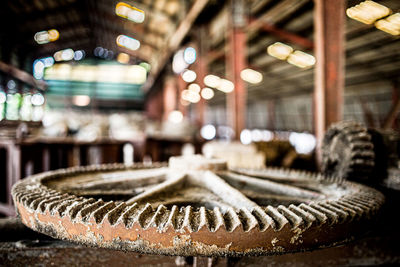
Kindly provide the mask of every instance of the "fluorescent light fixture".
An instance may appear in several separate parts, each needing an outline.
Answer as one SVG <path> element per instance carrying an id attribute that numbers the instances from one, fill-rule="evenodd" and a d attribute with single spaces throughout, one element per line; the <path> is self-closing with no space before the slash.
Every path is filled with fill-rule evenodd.
<path id="1" fill-rule="evenodd" d="M 47 43 L 57 41 L 55 40 L 59 39 L 59 33 L 56 29 L 52 29 L 47 31 L 43 31 L 37 32 L 34 36 L 34 40 L 39 44 L 45 44 Z"/>
<path id="2" fill-rule="evenodd" d="M 293 51 L 293 49 L 291 46 L 284 44 L 280 42 L 277 42 L 273 44 L 269 46 L 268 46 L 267 50 L 268 54 L 278 59 L 282 60 L 286 60 Z"/>
<path id="3" fill-rule="evenodd" d="M 216 135 L 216 129 L 214 125 L 208 124 L 203 126 L 200 131 L 200 135 L 205 139 L 208 140 L 212 140 Z"/>
<path id="4" fill-rule="evenodd" d="M 353 19 L 366 24 L 371 24 L 375 22 L 375 21 L 388 15 L 392 12 L 390 9 L 384 6 L 373 1 L 367 0 L 357 5 L 347 9 L 346 12 L 347 16 Z"/>
<path id="5" fill-rule="evenodd" d="M 198 84 L 195 83 L 193 83 L 188 86 L 188 90 L 189 90 L 198 94 L 199 92 L 200 94 L 201 88 Z"/>
<path id="6" fill-rule="evenodd" d="M 197 79 L 197 75 L 194 71 L 190 70 L 185 70 L 181 75 L 183 80 L 188 83 L 195 81 L 196 77 Z"/>
<path id="7" fill-rule="evenodd" d="M 89 96 L 85 95 L 74 95 L 72 99 L 72 103 L 77 106 L 85 106 L 89 105 L 89 104 L 91 100 Z"/>
<path id="8" fill-rule="evenodd" d="M 201 98 L 199 94 L 193 91 L 189 90 L 184 90 L 181 95 L 182 99 L 192 103 L 196 103 L 200 101 Z"/>
<path id="9" fill-rule="evenodd" d="M 257 71 L 250 69 L 245 69 L 241 71 L 240 75 L 242 79 L 243 80 L 249 83 L 254 84 L 258 84 L 262 81 L 263 77 L 261 73 Z"/>
<path id="10" fill-rule="evenodd" d="M 83 59 L 85 56 L 85 51 L 83 50 L 78 50 L 74 52 L 74 59 L 75 61 L 79 61 Z"/>
<path id="11" fill-rule="evenodd" d="M 171 111 L 168 116 L 168 120 L 173 123 L 177 123 L 175 124 L 181 123 L 183 119 L 183 115 L 182 112 L 181 112 L 177 110 L 173 110 L 175 111 Z"/>
<path id="12" fill-rule="evenodd" d="M 117 57 L 117 61 L 122 64 L 127 64 L 129 61 L 130 60 L 130 56 L 128 54 L 124 53 L 119 53 Z"/>
<path id="13" fill-rule="evenodd" d="M 183 72 L 189 66 L 184 59 L 184 52 L 182 49 L 178 51 L 174 55 L 172 63 L 172 68 L 174 72 L 174 73 L 178 74 Z"/>
<path id="14" fill-rule="evenodd" d="M 213 88 L 217 88 L 219 86 L 221 79 L 221 78 L 215 75 L 210 75 L 212 74 L 205 76 L 204 79 L 204 83 L 205 85 Z"/>
<path id="15" fill-rule="evenodd" d="M 117 45 L 128 49 L 131 50 L 136 50 L 140 48 L 140 42 L 137 40 L 131 37 L 124 35 L 119 35 L 116 40 Z"/>
<path id="16" fill-rule="evenodd" d="M 185 62 L 190 65 L 194 63 L 196 59 L 196 50 L 192 47 L 187 47 L 184 51 L 183 57 Z"/>
<path id="17" fill-rule="evenodd" d="M 217 88 L 219 90 L 225 93 L 229 93 L 233 91 L 234 89 L 234 84 L 230 81 L 225 79 L 221 79 L 219 84 Z"/>
<path id="18" fill-rule="evenodd" d="M 45 100 L 43 95 L 40 93 L 36 93 L 34 94 L 33 94 L 30 100 L 31 100 L 32 105 L 36 106 L 40 106 L 44 104 Z"/>
<path id="19" fill-rule="evenodd" d="M 214 96 L 214 91 L 210 88 L 206 88 L 208 87 L 204 88 L 203 88 L 201 92 L 201 97 L 204 99 L 208 100 L 213 98 Z"/>
<path id="20" fill-rule="evenodd" d="M 311 55 L 304 52 L 300 51 L 297 50 L 291 54 L 290 55 L 287 60 L 288 62 L 289 63 L 296 66 L 300 68 L 305 68 L 310 67 L 314 65 L 316 61 L 314 56 Z"/>
<path id="21" fill-rule="evenodd" d="M 396 35 L 400 35 L 400 13 L 396 13 L 390 16 L 385 19 L 380 20 L 375 23 L 376 28 L 377 28 L 383 31 L 396 36 Z"/>
<path id="22" fill-rule="evenodd" d="M 54 57 L 55 61 L 59 62 L 60 61 L 68 61 L 73 59 L 75 55 L 74 51 L 71 49 L 66 49 L 58 51 L 54 54 Z"/>
<path id="23" fill-rule="evenodd" d="M 143 10 L 137 8 L 125 3 L 121 2 L 119 2 L 116 6 L 116 7 L 115 11 L 118 16 L 122 17 L 137 23 L 141 23 L 143 22 L 145 18 L 145 14 Z"/>

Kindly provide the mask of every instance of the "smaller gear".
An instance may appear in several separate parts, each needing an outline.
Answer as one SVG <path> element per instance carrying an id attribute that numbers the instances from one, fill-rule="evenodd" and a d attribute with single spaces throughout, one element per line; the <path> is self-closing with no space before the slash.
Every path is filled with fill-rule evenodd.
<path id="1" fill-rule="evenodd" d="M 366 127 L 359 123 L 350 121 L 343 121 L 332 125 L 327 131 L 324 137 L 322 148 L 322 170 L 325 174 L 351 180 L 364 181 L 370 178 L 375 166 L 375 158 L 374 147 L 371 136 Z"/>

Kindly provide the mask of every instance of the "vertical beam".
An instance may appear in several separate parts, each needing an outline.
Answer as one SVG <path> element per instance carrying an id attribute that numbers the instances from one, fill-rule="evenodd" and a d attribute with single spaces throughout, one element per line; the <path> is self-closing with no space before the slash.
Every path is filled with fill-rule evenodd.
<path id="1" fill-rule="evenodd" d="M 179 74 L 175 76 L 176 78 L 176 82 L 178 93 L 178 100 L 179 98 L 178 105 L 178 109 L 185 117 L 187 113 L 187 106 L 183 105 L 182 102 L 181 96 L 183 91 L 186 89 L 186 83 Z"/>
<path id="2" fill-rule="evenodd" d="M 246 127 L 246 117 L 247 113 L 246 109 L 247 99 L 247 89 L 244 81 L 240 77 L 240 73 L 246 66 L 246 33 L 244 28 L 246 25 L 244 2 L 243 0 L 232 0 L 231 4 L 232 18 L 232 27 L 229 32 L 229 48 L 227 59 L 227 77 L 235 84 L 235 90 L 227 95 L 227 107 L 228 121 L 230 125 L 234 130 L 236 139 L 239 139 L 241 131 Z"/>
<path id="3" fill-rule="evenodd" d="M 340 0 L 330 1 L 326 0 L 315 0 L 314 22 L 315 32 L 315 52 L 317 61 L 315 69 L 314 100 L 314 129 L 320 146 L 326 128 L 332 123 L 342 119 L 343 96 L 344 86 L 344 74 L 345 51 L 344 45 L 345 39 L 344 33 L 345 23 L 345 10 L 346 0 Z"/>
<path id="4" fill-rule="evenodd" d="M 165 120 L 167 119 L 170 112 L 176 109 L 177 105 L 177 90 L 173 77 L 169 77 L 165 80 L 164 84 L 163 93 L 163 104 L 164 108 L 163 113 L 163 119 Z"/>
<path id="5" fill-rule="evenodd" d="M 267 127 L 269 131 L 270 130 L 274 131 L 275 129 L 275 99 L 272 99 L 267 101 L 267 109 L 268 119 L 268 123 Z"/>
<path id="6" fill-rule="evenodd" d="M 206 31 L 205 33 L 206 28 L 204 26 L 199 29 L 198 33 L 197 50 L 198 57 L 197 55 L 196 70 L 197 78 L 197 82 L 202 89 L 205 87 L 204 78 L 207 74 L 207 70 L 206 47 Z M 205 99 L 201 98 L 199 102 L 196 105 L 197 122 L 200 127 L 204 125 L 205 112 L 207 103 L 206 103 Z"/>

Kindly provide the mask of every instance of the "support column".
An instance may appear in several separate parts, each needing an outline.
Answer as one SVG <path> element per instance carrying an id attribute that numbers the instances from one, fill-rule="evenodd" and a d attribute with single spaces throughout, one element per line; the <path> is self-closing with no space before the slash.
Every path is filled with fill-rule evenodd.
<path id="1" fill-rule="evenodd" d="M 346 0 L 340 0 L 330 1 L 326 0 L 315 0 L 314 20 L 315 34 L 315 52 L 316 58 L 314 92 L 314 128 L 317 138 L 319 146 L 320 147 L 323 136 L 327 127 L 332 123 L 342 119 L 343 97 L 345 72 L 344 68 L 345 58 L 345 12 Z"/>
<path id="2" fill-rule="evenodd" d="M 176 75 L 176 84 L 178 92 L 178 100 L 179 98 L 178 105 L 178 109 L 185 117 L 187 113 L 187 106 L 183 105 L 181 100 L 181 96 L 182 92 L 186 89 L 186 82 L 182 79 L 180 75 Z"/>
<path id="3" fill-rule="evenodd" d="M 205 28 L 203 25 L 199 30 L 197 45 L 197 51 L 196 70 L 197 78 L 196 80 L 202 90 L 205 87 L 204 78 L 207 74 L 207 61 L 205 57 L 206 53 L 206 40 L 207 36 L 206 35 Z M 207 105 L 206 100 L 201 97 L 200 101 L 196 105 L 197 123 L 200 127 L 204 125 L 204 120 L 205 116 L 206 106 Z"/>
<path id="4" fill-rule="evenodd" d="M 177 89 L 173 77 L 167 77 L 164 84 L 163 93 L 163 108 L 164 106 L 163 114 L 163 118 L 165 121 L 168 117 L 169 113 L 177 108 Z"/>
<path id="5" fill-rule="evenodd" d="M 229 50 L 227 58 L 226 70 L 228 79 L 234 83 L 235 87 L 234 91 L 228 94 L 227 95 L 227 109 L 228 123 L 234 130 L 236 139 L 239 139 L 241 131 L 246 127 L 246 119 L 247 113 L 246 109 L 247 99 L 247 89 L 244 81 L 240 77 L 240 72 L 247 66 L 246 59 L 246 33 L 244 28 L 246 24 L 245 11 L 245 5 L 244 0 L 232 0 L 231 4 L 232 18 L 232 27 L 229 31 Z"/>

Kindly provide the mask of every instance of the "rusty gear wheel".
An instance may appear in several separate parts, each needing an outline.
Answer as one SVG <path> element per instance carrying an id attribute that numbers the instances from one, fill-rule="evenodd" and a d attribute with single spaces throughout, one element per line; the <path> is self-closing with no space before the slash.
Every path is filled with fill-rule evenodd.
<path id="1" fill-rule="evenodd" d="M 149 253 L 172 255 L 233 256 L 270 254 L 300 251 L 331 245 L 351 239 L 365 229 L 384 201 L 383 195 L 375 190 L 359 184 L 327 177 L 317 174 L 279 169 L 252 170 L 244 169 L 228 169 L 223 161 L 206 159 L 200 156 L 185 158 L 170 158 L 169 166 L 157 164 L 150 166 L 136 165 L 129 167 L 117 164 L 64 169 L 41 174 L 25 179 L 14 186 L 12 191 L 15 204 L 23 223 L 33 229 L 56 238 L 70 240 L 94 246 Z"/>
<path id="2" fill-rule="evenodd" d="M 343 121 L 338 123 L 331 125 L 324 137 L 322 147 L 322 172 L 328 175 L 359 181 L 364 181 L 370 177 L 374 170 L 375 162 L 374 163 L 375 156 L 373 143 L 371 141 L 371 137 L 366 127 L 359 123 L 350 121 Z"/>

